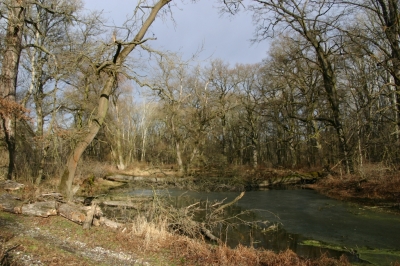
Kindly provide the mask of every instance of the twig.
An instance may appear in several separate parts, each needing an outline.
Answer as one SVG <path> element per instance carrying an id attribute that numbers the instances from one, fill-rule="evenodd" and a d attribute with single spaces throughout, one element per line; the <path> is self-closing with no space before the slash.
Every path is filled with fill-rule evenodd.
<path id="1" fill-rule="evenodd" d="M 200 204 L 200 202 L 196 202 L 196 203 L 190 205 L 185 208 L 188 209 L 199 204 Z"/>
<path id="2" fill-rule="evenodd" d="M 8 253 L 17 248 L 22 245 L 20 244 L 18 244 L 14 246 L 9 248 L 6 250 L 1 252 L 0 255 L 1 255 L 0 258 L 0 265 L 7 265 L 5 264 L 7 257 Z"/>
<path id="3" fill-rule="evenodd" d="M 242 198 L 244 196 L 245 192 L 241 192 L 241 194 L 234 199 L 234 200 L 223 205 L 219 207 L 214 211 L 212 213 L 210 216 L 211 216 L 227 207 L 231 206 L 232 205 Z"/>

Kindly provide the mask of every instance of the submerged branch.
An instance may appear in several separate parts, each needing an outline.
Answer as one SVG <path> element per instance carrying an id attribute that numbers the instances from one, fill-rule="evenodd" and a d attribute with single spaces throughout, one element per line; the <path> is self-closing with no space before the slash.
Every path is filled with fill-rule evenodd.
<path id="1" fill-rule="evenodd" d="M 210 216 L 211 216 L 217 213 L 225 208 L 230 206 L 237 202 L 239 200 L 244 196 L 245 192 L 241 192 L 241 194 L 234 199 L 234 200 L 223 205 L 219 207 L 214 211 L 212 213 Z"/>

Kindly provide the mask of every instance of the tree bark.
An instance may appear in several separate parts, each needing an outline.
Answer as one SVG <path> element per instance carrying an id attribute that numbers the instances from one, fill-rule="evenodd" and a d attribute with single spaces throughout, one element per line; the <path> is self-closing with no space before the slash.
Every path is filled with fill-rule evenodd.
<path id="1" fill-rule="evenodd" d="M 12 179 L 15 167 L 16 141 L 15 137 L 16 123 L 16 117 L 15 112 L 18 107 L 16 103 L 16 91 L 19 62 L 22 48 L 22 34 L 24 26 L 25 12 L 25 0 L 14 0 L 9 8 L 8 15 L 8 20 L 7 31 L 5 41 L 5 50 L 3 57 L 1 73 L 0 92 L 2 111 L 0 111 L 7 149 L 8 151 L 9 159 L 7 179 Z"/>
<path id="2" fill-rule="evenodd" d="M 129 44 L 126 44 L 120 53 L 115 54 L 113 62 L 112 71 L 103 88 L 100 95 L 96 116 L 92 119 L 91 123 L 87 129 L 86 134 L 78 143 L 77 145 L 70 155 L 59 185 L 59 190 L 68 200 L 72 200 L 73 194 L 72 185 L 79 160 L 87 147 L 92 141 L 97 134 L 103 123 L 108 110 L 109 98 L 113 91 L 117 78 L 118 71 L 123 67 L 123 64 L 128 56 L 143 40 L 144 36 L 155 19 L 159 11 L 172 0 L 160 0 L 151 8 L 151 12 L 134 38 Z"/>

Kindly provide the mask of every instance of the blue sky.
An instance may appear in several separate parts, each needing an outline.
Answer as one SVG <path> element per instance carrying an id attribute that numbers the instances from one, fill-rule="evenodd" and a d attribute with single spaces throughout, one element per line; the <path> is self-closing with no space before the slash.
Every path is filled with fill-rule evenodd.
<path id="1" fill-rule="evenodd" d="M 156 41 L 151 41 L 151 46 L 158 49 L 162 49 L 182 53 L 184 58 L 189 58 L 194 53 L 203 45 L 203 50 L 199 58 L 202 60 L 212 57 L 221 59 L 234 65 L 236 63 L 256 63 L 261 61 L 266 55 L 268 48 L 267 42 L 251 44 L 250 40 L 253 36 L 255 27 L 252 22 L 251 18 L 251 14 L 243 12 L 233 17 L 226 15 L 220 16 L 218 8 L 218 1 L 212 0 L 201 0 L 194 4 L 189 0 L 184 1 L 175 0 L 176 6 L 172 7 L 173 14 L 176 24 L 174 25 L 168 18 L 164 21 L 160 20 L 156 20 L 151 29 L 157 39 Z M 137 0 L 83 0 L 86 10 L 103 10 L 105 17 L 114 22 L 117 26 L 122 24 L 127 16 L 132 13 L 136 5 Z"/>

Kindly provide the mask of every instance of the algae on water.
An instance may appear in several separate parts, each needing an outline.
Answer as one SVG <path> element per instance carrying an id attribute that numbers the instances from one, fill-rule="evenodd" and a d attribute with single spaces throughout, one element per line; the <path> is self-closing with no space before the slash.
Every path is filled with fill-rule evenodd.
<path id="1" fill-rule="evenodd" d="M 351 253 L 353 254 L 357 254 L 360 259 L 367 262 L 371 263 L 373 265 L 393 265 L 394 262 L 400 262 L 400 250 L 377 249 L 373 249 L 366 247 L 359 247 L 353 248 L 347 247 L 343 247 L 314 240 L 304 240 L 299 245 L 312 246 Z"/>

